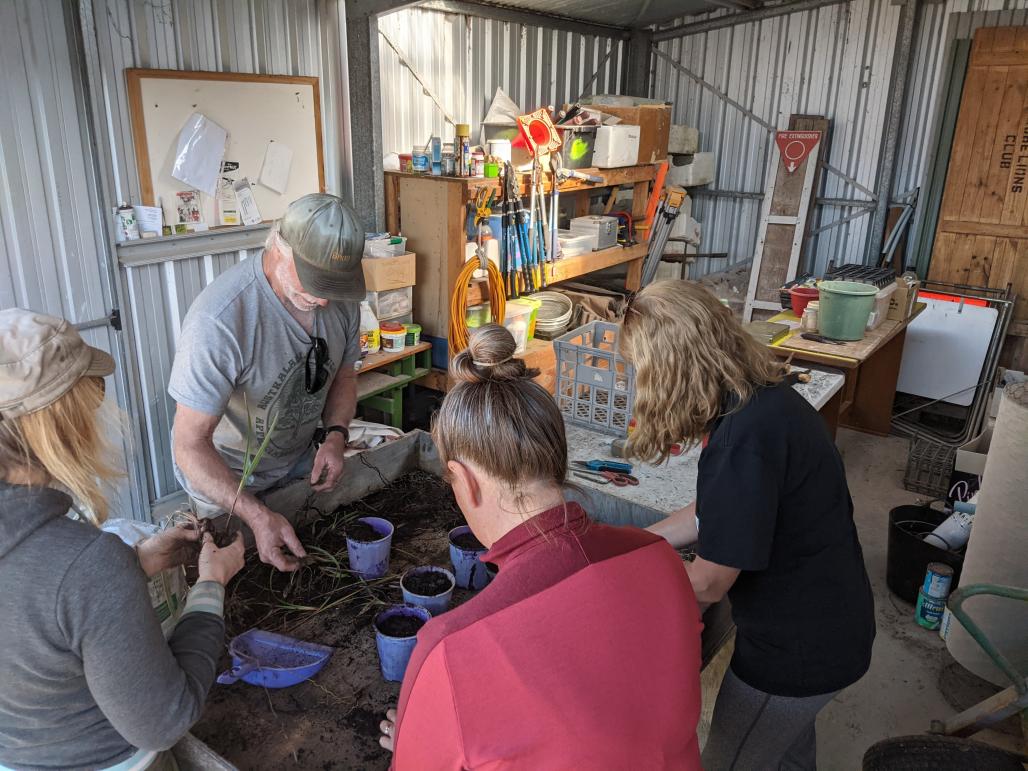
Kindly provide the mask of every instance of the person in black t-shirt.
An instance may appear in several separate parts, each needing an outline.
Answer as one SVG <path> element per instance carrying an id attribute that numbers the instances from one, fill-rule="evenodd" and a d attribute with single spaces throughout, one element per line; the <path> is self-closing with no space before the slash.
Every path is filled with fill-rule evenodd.
<path id="1" fill-rule="evenodd" d="M 869 667 L 875 630 L 873 598 L 858 538 L 842 459 L 818 413 L 784 381 L 785 367 L 744 330 L 731 311 L 700 285 L 684 281 L 660 281 L 642 290 L 627 307 L 620 333 L 621 352 L 636 368 L 635 430 L 629 440 L 629 453 L 646 461 L 665 461 L 674 443 L 704 443 L 698 466 L 697 501 L 649 528 L 677 547 L 696 542 L 696 559 L 687 567 L 698 601 L 708 605 L 728 596 L 737 630 L 735 652 L 716 701 L 711 732 L 701 760 L 705 769 L 816 768 L 814 723 L 818 711 L 842 689 L 859 680 Z"/>

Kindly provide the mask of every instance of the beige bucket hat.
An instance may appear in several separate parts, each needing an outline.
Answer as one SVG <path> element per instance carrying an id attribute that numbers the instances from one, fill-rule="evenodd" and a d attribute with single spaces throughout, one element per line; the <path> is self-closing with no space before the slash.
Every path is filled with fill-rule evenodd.
<path id="1" fill-rule="evenodd" d="M 115 362 L 108 353 L 88 345 L 73 326 L 63 319 L 23 309 L 14 308 L 0 311 L 0 419 L 12 419 L 38 411 L 51 405 L 70 390 L 81 378 L 89 376 L 104 377 L 114 372 Z"/>

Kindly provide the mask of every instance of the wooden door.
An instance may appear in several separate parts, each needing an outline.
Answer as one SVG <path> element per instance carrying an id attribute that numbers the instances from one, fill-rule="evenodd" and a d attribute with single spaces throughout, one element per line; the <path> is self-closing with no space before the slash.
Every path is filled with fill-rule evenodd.
<path id="1" fill-rule="evenodd" d="M 976 31 L 965 81 L 929 272 L 930 280 L 1004 288 L 1009 282 L 1018 296 L 1014 322 L 1022 328 L 1028 325 L 1028 27 L 995 27 Z"/>

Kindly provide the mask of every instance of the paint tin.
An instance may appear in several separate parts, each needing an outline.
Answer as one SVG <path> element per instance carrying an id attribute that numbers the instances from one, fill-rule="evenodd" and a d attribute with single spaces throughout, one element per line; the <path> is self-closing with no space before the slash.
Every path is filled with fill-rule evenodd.
<path id="1" fill-rule="evenodd" d="M 940 629 L 942 616 L 945 609 L 945 598 L 930 597 L 922 588 L 919 592 L 918 600 L 915 611 L 915 621 L 925 629 L 936 630 Z"/>
<path id="2" fill-rule="evenodd" d="M 954 572 L 952 567 L 944 563 L 938 562 L 932 562 L 927 565 L 927 570 L 922 590 L 927 596 L 945 601 L 949 594 Z"/>
<path id="3" fill-rule="evenodd" d="M 412 150 L 412 171 L 416 174 L 428 174 L 430 167 L 430 162 L 427 148 L 423 147 L 414 147 Z"/>
<path id="4" fill-rule="evenodd" d="M 484 177 L 485 173 L 484 169 L 485 165 L 485 154 L 479 151 L 475 151 L 472 155 L 473 161 L 473 172 L 472 176 L 479 177 Z"/>

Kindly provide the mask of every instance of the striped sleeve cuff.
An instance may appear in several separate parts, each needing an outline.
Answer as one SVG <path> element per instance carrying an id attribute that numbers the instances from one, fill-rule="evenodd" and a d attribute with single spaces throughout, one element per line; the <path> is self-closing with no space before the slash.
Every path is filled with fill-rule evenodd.
<path id="1" fill-rule="evenodd" d="M 211 580 L 198 582 L 191 588 L 182 615 L 192 612 L 208 612 L 223 618 L 223 611 L 225 591 L 224 586 L 217 582 Z"/>

